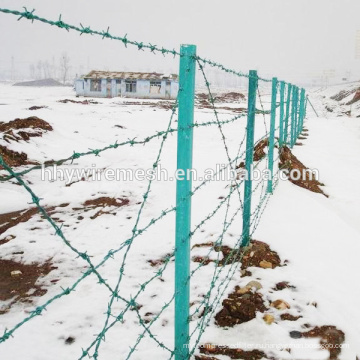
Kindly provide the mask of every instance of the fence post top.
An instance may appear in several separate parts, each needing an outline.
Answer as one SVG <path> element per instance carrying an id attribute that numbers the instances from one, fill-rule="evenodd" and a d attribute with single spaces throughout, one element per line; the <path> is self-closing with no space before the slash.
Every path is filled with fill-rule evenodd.
<path id="1" fill-rule="evenodd" d="M 181 49 L 185 50 L 187 49 L 192 50 L 196 50 L 196 45 L 190 44 L 182 44 L 180 45 Z"/>

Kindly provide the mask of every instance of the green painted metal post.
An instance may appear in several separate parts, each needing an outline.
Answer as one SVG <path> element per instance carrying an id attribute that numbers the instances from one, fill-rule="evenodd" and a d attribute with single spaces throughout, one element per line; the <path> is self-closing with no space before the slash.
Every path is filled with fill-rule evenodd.
<path id="1" fill-rule="evenodd" d="M 286 112 L 285 117 L 284 136 L 284 145 L 287 145 L 288 135 L 288 126 L 290 114 L 291 95 L 292 91 L 292 84 L 289 83 L 288 86 L 287 93 Z"/>
<path id="2" fill-rule="evenodd" d="M 293 146 L 295 145 L 297 140 L 297 136 L 299 121 L 299 89 L 297 86 L 296 90 L 296 94 L 295 109 L 295 119 L 294 136 L 294 142 Z"/>
<path id="3" fill-rule="evenodd" d="M 292 104 L 291 123 L 291 139 L 290 144 L 291 148 L 294 146 L 295 142 L 295 137 L 296 119 L 296 110 L 297 112 L 296 99 L 297 87 L 295 86 L 293 87 L 292 98 Z"/>
<path id="4" fill-rule="evenodd" d="M 307 113 L 308 99 L 308 95 L 306 95 L 306 99 L 304 109 L 304 120 L 306 117 Z"/>
<path id="5" fill-rule="evenodd" d="M 284 104 L 285 94 L 285 83 L 286 82 L 282 81 L 280 83 L 280 121 L 279 140 L 279 145 L 280 147 L 283 145 L 284 141 L 284 108 L 285 102 Z"/>
<path id="6" fill-rule="evenodd" d="M 278 82 L 277 78 L 273 78 L 272 81 L 272 89 L 271 112 L 270 130 L 269 139 L 268 162 L 268 168 L 270 172 L 270 178 L 268 179 L 267 190 L 268 194 L 273 192 L 273 176 L 274 154 L 275 131 L 276 113 L 276 108 L 277 92 L 277 88 Z"/>
<path id="7" fill-rule="evenodd" d="M 176 206 L 175 279 L 175 360 L 188 360 L 189 356 L 189 316 L 190 288 L 190 243 L 191 221 L 191 201 L 192 179 L 187 175 L 192 166 L 193 131 L 194 111 L 195 83 L 196 61 L 196 46 L 192 45 L 182 45 L 181 48 L 178 103 L 179 101 L 178 114 L 178 127 L 187 130 L 178 131 L 177 156 L 177 163 L 178 175 L 182 169 L 184 175 L 183 179 L 177 179 Z"/>
<path id="8" fill-rule="evenodd" d="M 302 132 L 304 116 L 304 112 L 305 98 L 305 91 L 302 87 L 300 97 L 300 103 L 299 120 L 299 124 L 298 129 L 297 136 L 298 138 L 301 132 Z"/>
<path id="9" fill-rule="evenodd" d="M 252 180 L 250 176 L 253 162 L 254 142 L 255 112 L 256 114 L 256 95 L 258 80 L 257 71 L 251 70 L 249 73 L 248 105 L 247 127 L 246 130 L 246 153 L 245 168 L 248 175 L 244 182 L 244 202 L 243 215 L 242 246 L 248 246 L 250 241 L 250 231 L 251 209 L 252 184 Z"/>

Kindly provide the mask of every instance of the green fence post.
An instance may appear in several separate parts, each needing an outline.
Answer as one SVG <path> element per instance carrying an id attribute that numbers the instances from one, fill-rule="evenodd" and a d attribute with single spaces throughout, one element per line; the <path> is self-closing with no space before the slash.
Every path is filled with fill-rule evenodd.
<path id="1" fill-rule="evenodd" d="M 182 128 L 182 131 L 178 131 L 177 154 L 177 164 L 178 174 L 184 174 L 183 179 L 177 178 L 176 207 L 175 276 L 175 360 L 188 360 L 189 356 L 189 321 L 190 277 L 190 243 L 191 221 L 191 196 L 192 184 L 191 173 L 187 170 L 192 168 L 193 127 L 194 113 L 195 80 L 196 64 L 196 46 L 192 45 L 182 45 L 180 53 L 179 93 L 178 98 L 179 105 L 178 110 L 178 128 Z"/>
<path id="2" fill-rule="evenodd" d="M 286 82 L 282 81 L 280 83 L 280 121 L 279 140 L 279 145 L 280 147 L 283 145 L 284 139 L 284 109 L 285 87 L 285 83 Z"/>
<path id="3" fill-rule="evenodd" d="M 291 92 L 292 94 L 292 84 L 288 83 L 287 95 L 286 112 L 285 117 L 284 136 L 284 145 L 287 145 L 288 133 L 288 125 L 290 114 Z"/>
<path id="4" fill-rule="evenodd" d="M 296 115 L 297 107 L 296 100 L 297 88 L 295 85 L 293 88 L 292 101 L 292 105 L 291 124 L 291 140 L 290 144 L 291 148 L 294 146 L 295 142 L 295 138 L 296 120 Z"/>
<path id="5" fill-rule="evenodd" d="M 249 73 L 248 105 L 247 127 L 246 130 L 246 154 L 245 167 L 247 175 L 244 182 L 244 202 L 243 215 L 242 246 L 248 246 L 250 241 L 250 229 L 251 207 L 252 184 L 251 173 L 253 161 L 254 143 L 254 128 L 255 124 L 256 102 L 256 95 L 258 80 L 257 71 L 251 70 Z"/>
<path id="6" fill-rule="evenodd" d="M 278 81 L 277 78 L 273 78 L 272 81 L 272 91 L 271 112 L 270 131 L 269 138 L 268 161 L 268 168 L 270 172 L 270 178 L 268 179 L 267 190 L 268 194 L 273 192 L 273 176 L 274 154 L 275 131 L 276 113 L 277 90 Z"/>
<path id="7" fill-rule="evenodd" d="M 305 96 L 305 91 L 302 87 L 301 91 L 300 100 L 300 105 L 299 120 L 299 124 L 298 129 L 297 136 L 298 138 L 301 132 L 302 132 L 303 124 L 304 114 Z"/>
<path id="8" fill-rule="evenodd" d="M 297 135 L 299 123 L 299 94 L 300 90 L 297 86 L 296 91 L 297 89 L 296 94 L 295 111 L 295 125 L 294 142 L 294 146 L 296 143 L 297 139 Z"/>
<path id="9" fill-rule="evenodd" d="M 304 109 L 304 120 L 306 117 L 307 113 L 308 99 L 308 95 L 306 95 L 306 97 Z"/>

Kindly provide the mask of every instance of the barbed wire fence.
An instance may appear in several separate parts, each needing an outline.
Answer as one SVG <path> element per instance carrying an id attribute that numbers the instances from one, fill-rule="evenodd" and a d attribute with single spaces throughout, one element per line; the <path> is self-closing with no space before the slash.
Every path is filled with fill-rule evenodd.
<path id="1" fill-rule="evenodd" d="M 83 152 L 76 152 L 56 161 L 33 166 L 18 172 L 12 169 L 0 155 L 0 164 L 9 175 L 0 177 L 1 182 L 16 181 L 25 189 L 44 218 L 50 223 L 56 234 L 72 252 L 86 263 L 87 269 L 74 283 L 31 311 L 22 321 L 5 330 L 0 339 L 0 345 L 15 335 L 17 330 L 49 309 L 54 302 L 73 293 L 84 280 L 91 275 L 96 276 L 98 283 L 109 291 L 110 296 L 102 328 L 91 343 L 80 352 L 78 359 L 90 358 L 99 359 L 102 345 L 108 332 L 117 325 L 122 325 L 129 310 L 135 311 L 141 332 L 133 344 L 127 344 L 130 351 L 121 358 L 130 359 L 146 336 L 167 354 L 168 359 L 185 360 L 193 356 L 215 312 L 240 265 L 240 260 L 254 233 L 268 204 L 271 195 L 279 182 L 278 156 L 274 157 L 275 149 L 279 153 L 283 146 L 293 147 L 302 130 L 306 114 L 307 98 L 304 90 L 284 81 L 262 78 L 253 70 L 247 74 L 228 68 L 221 64 L 197 55 L 195 45 L 183 45 L 179 51 L 148 43 L 134 41 L 125 36 L 111 35 L 109 28 L 102 31 L 66 23 L 61 16 L 55 21 L 40 17 L 25 8 L 21 11 L 0 8 L 1 13 L 19 16 L 18 20 L 24 19 L 40 22 L 69 31 L 120 41 L 125 47 L 132 46 L 142 51 L 178 58 L 180 63 L 179 94 L 171 110 L 171 115 L 166 129 L 148 136 L 140 140 L 136 138 L 121 142 L 115 142 L 104 147 Z M 257 180 L 240 176 L 230 181 L 227 195 L 196 225 L 192 227 L 191 202 L 195 195 L 213 180 L 205 179 L 193 188 L 191 177 L 177 180 L 176 206 L 163 210 L 144 226 L 140 227 L 144 207 L 148 201 L 154 180 L 149 180 L 132 229 L 132 235 L 120 243 L 116 249 L 110 249 L 96 265 L 87 253 L 78 249 L 65 237 L 62 228 L 41 204 L 41 200 L 24 178 L 27 174 L 55 164 L 59 166 L 87 156 L 97 156 L 106 151 L 115 150 L 147 144 L 156 139 L 160 139 L 160 144 L 152 167 L 155 172 L 159 164 L 165 144 L 170 134 L 177 133 L 178 170 L 183 170 L 185 174 L 192 168 L 193 143 L 193 130 L 213 126 L 218 129 L 221 141 L 219 148 L 223 148 L 228 163 L 216 172 L 215 176 L 228 170 L 233 171 L 245 170 L 249 175 L 253 169 L 270 169 L 270 178 Z M 122 295 L 122 284 L 129 254 L 135 241 L 148 229 L 159 223 L 170 213 L 176 213 L 176 235 L 173 252 L 167 256 L 154 274 L 138 285 L 136 294 L 128 298 Z M 220 120 L 213 91 L 206 74 L 206 67 L 215 68 L 227 74 L 247 79 L 249 84 L 247 109 L 227 120 Z M 145 321 L 138 305 L 138 299 L 155 279 L 160 279 L 175 258 L 175 288 L 171 296 L 151 321 Z M 208 254 L 191 269 L 190 248 L 191 240 L 200 229 L 221 211 L 225 211 L 221 231 L 208 250 Z M 194 306 L 190 306 L 190 283 L 201 271 L 211 256 L 215 257 L 212 275 L 208 282 L 206 295 Z M 194 122 L 195 92 L 195 72 L 201 75 L 210 109 L 215 119 L 200 123 Z M 165 343 L 153 332 L 153 325 L 158 322 L 163 312 L 175 303 L 175 322 L 174 345 Z M 247 120 L 246 131 L 240 136 L 236 154 L 232 155 L 224 129 L 226 125 L 235 123 L 243 119 Z M 224 237 L 238 218 L 242 219 L 242 233 L 225 259 L 217 249 L 223 246 Z M 119 275 L 115 287 L 110 285 L 99 270 L 120 251 L 123 255 L 119 265 Z M 271 86 L 271 109 L 265 110 L 259 83 Z M 268 154 L 255 161 L 254 150 L 258 145 L 267 142 Z M 255 140 L 255 127 L 259 122 L 255 120 L 257 114 L 263 123 L 265 135 Z M 118 314 L 114 308 L 115 301 L 123 304 L 122 310 Z M 177 114 L 179 123 L 174 128 L 174 118 Z M 270 117 L 269 125 L 266 117 Z"/>

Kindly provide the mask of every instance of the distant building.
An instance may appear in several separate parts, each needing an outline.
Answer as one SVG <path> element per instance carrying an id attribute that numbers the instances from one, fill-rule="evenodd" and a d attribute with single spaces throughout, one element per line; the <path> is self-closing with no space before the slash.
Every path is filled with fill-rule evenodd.
<path id="1" fill-rule="evenodd" d="M 122 97 L 146 98 L 161 99 L 176 99 L 179 87 L 178 80 L 178 75 L 174 74 L 167 75 L 156 73 L 122 72 L 96 71 L 91 71 L 90 73 L 75 81 L 75 88 L 77 96 L 102 97 L 108 97 L 110 98 L 119 96 Z"/>

